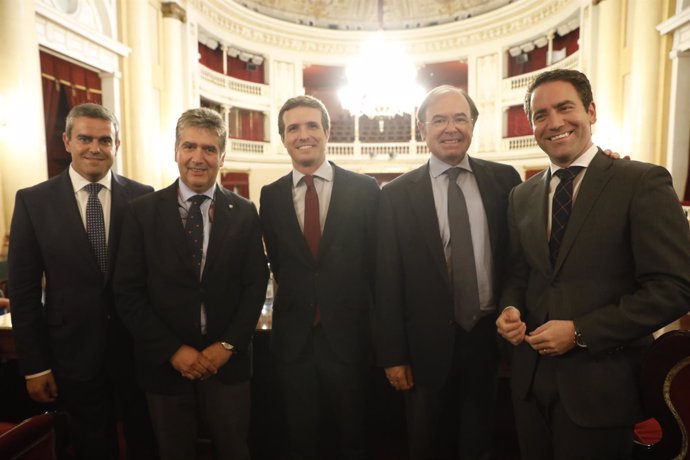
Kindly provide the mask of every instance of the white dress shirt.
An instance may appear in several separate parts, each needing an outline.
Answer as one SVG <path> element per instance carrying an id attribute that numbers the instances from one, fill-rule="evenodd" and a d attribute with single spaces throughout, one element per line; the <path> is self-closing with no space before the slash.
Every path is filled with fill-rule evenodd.
<path id="1" fill-rule="evenodd" d="M 320 227 L 322 232 L 325 224 L 330 202 L 333 186 L 333 182 L 334 172 L 333 167 L 328 161 L 324 161 L 322 165 L 313 173 L 314 179 L 314 186 L 318 195 Z M 304 231 L 305 196 L 307 188 L 306 184 L 302 178 L 306 175 L 293 168 L 292 175 L 293 185 L 292 192 L 293 202 L 296 214 L 301 230 Z"/>

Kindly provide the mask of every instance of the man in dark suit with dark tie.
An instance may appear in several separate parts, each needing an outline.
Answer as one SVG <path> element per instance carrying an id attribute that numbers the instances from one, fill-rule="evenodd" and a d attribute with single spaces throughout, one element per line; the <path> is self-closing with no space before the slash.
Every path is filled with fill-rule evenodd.
<path id="1" fill-rule="evenodd" d="M 505 307 L 497 322 L 499 333 L 513 345 L 512 390 L 522 458 L 538 460 L 555 459 L 607 460 L 631 458 L 633 424 L 642 416 L 638 392 L 638 373 L 644 352 L 652 340 L 651 333 L 690 310 L 690 233 L 668 172 L 662 167 L 634 161 L 613 161 L 592 143 L 591 126 L 597 119 L 589 80 L 576 70 L 557 70 L 540 74 L 528 89 L 524 105 L 537 141 L 552 162 L 549 168 L 512 191 L 508 215 L 513 265 L 500 304 Z"/>
<path id="2" fill-rule="evenodd" d="M 373 178 L 345 170 L 324 159 L 330 123 L 326 107 L 317 99 L 306 95 L 288 99 L 279 112 L 279 133 L 292 160 L 293 171 L 262 189 L 260 210 L 267 252 L 278 288 L 273 310 L 272 349 L 278 359 L 287 416 L 290 459 L 319 459 L 319 436 L 320 396 L 327 402 L 336 420 L 341 458 L 351 459 L 370 458 L 366 437 L 366 411 L 367 377 L 371 362 L 370 313 L 373 297 L 375 226 L 379 189 Z"/>
<path id="3" fill-rule="evenodd" d="M 169 187 L 132 202 L 124 223 L 115 283 L 118 310 L 135 339 L 138 377 L 147 394 L 148 403 L 162 458 L 167 460 L 196 458 L 197 417 L 201 417 L 211 436 L 216 459 L 248 460 L 247 436 L 249 417 L 249 383 L 251 367 L 251 341 L 264 301 L 269 271 L 262 247 L 260 223 L 255 207 L 251 202 L 217 185 L 216 180 L 224 159 L 227 133 L 224 121 L 219 114 L 207 108 L 186 110 L 177 122 L 175 148 L 180 177 Z"/>
<path id="4" fill-rule="evenodd" d="M 507 253 L 507 233 L 505 217 L 508 193 L 521 179 L 512 167 L 467 156 L 478 114 L 475 104 L 465 91 L 446 85 L 431 90 L 420 105 L 417 114 L 419 129 L 432 154 L 427 164 L 396 179 L 384 187 L 381 193 L 376 286 L 375 331 L 378 360 L 393 387 L 405 392 L 410 460 L 436 459 L 439 442 L 456 439 L 459 459 L 486 459 L 491 455 L 495 391 L 499 355 L 493 326 L 504 260 Z M 450 436 L 439 436 L 450 429 L 440 423 L 445 410 L 454 422 Z"/>
<path id="5" fill-rule="evenodd" d="M 56 402 L 69 415 L 69 430 L 76 455 L 82 459 L 118 458 L 113 405 L 116 393 L 121 406 L 129 458 L 152 458 L 155 454 L 155 443 L 148 419 L 144 394 L 135 384 L 131 338 L 115 313 L 111 280 L 120 238 L 121 224 L 128 201 L 154 189 L 110 172 L 120 142 L 118 122 L 109 110 L 97 104 L 83 104 L 73 108 L 68 115 L 63 140 L 72 161 L 68 169 L 52 179 L 17 193 L 11 228 L 9 255 L 9 282 L 12 301 L 13 331 L 21 369 L 31 398 L 42 403 Z M 45 291 L 41 286 L 45 276 Z"/>

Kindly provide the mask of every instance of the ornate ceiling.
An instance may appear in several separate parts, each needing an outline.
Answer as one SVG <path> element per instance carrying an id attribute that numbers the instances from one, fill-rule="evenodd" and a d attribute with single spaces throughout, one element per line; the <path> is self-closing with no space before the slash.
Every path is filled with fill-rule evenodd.
<path id="1" fill-rule="evenodd" d="M 257 12 L 286 21 L 315 27 L 342 30 L 398 30 L 425 27 L 457 21 L 482 14 L 504 6 L 516 0 L 233 0 L 238 4 Z"/>

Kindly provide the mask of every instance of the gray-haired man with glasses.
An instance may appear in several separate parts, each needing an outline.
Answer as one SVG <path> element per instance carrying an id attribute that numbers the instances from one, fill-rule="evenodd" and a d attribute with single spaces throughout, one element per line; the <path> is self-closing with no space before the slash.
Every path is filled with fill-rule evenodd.
<path id="1" fill-rule="evenodd" d="M 446 85 L 433 89 L 426 95 L 417 112 L 418 127 L 432 155 L 427 163 L 388 184 L 381 194 L 377 265 L 375 324 L 378 359 L 392 387 L 405 393 L 410 460 L 437 458 L 439 445 L 454 451 L 464 460 L 490 458 L 492 447 L 493 412 L 499 355 L 494 324 L 503 263 L 507 255 L 506 211 L 509 192 L 521 179 L 512 167 L 467 156 L 478 114 L 475 104 L 465 91 Z M 440 423 L 449 410 L 452 424 Z"/>

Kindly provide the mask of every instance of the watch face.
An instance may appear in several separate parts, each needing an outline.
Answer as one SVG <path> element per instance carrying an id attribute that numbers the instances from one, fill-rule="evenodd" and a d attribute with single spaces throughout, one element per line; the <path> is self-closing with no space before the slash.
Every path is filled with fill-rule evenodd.
<path id="1" fill-rule="evenodd" d="M 232 350 L 234 348 L 233 345 L 230 344 L 226 342 L 220 342 L 223 347 L 227 350 Z"/>

